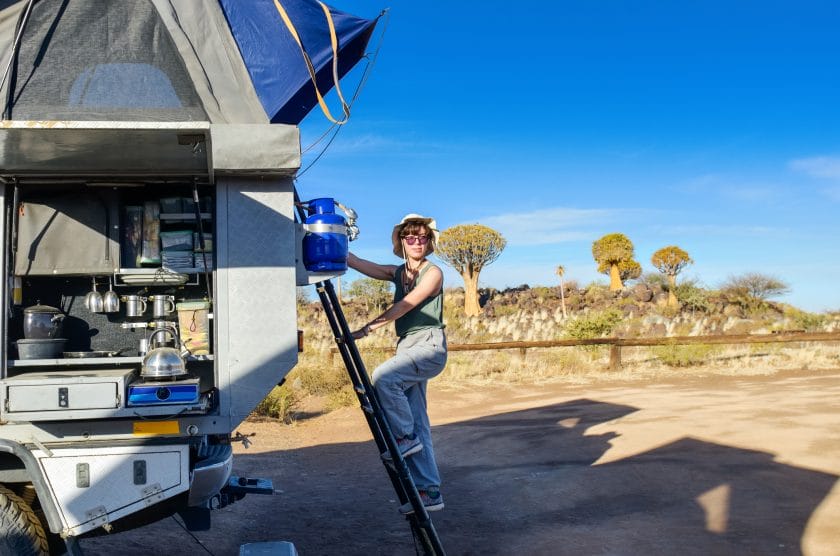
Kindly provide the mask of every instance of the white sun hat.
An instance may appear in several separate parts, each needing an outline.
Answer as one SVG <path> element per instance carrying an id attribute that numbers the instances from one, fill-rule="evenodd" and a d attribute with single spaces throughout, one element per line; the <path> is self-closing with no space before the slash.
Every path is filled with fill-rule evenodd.
<path id="1" fill-rule="evenodd" d="M 428 227 L 432 233 L 431 243 L 428 246 L 427 254 L 434 252 L 436 244 L 439 238 L 439 231 L 435 219 L 430 217 L 426 217 L 415 213 L 410 213 L 403 217 L 399 223 L 393 227 L 392 236 L 393 253 L 398 257 L 403 258 L 404 254 L 402 248 L 400 237 L 400 233 L 405 225 L 409 223 L 419 223 Z"/>

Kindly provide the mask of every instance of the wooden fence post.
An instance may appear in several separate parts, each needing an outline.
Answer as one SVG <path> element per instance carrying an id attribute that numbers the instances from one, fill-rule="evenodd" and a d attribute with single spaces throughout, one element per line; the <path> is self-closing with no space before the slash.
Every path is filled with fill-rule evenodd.
<path id="1" fill-rule="evenodd" d="M 609 367 L 609 371 L 617 371 L 621 369 L 621 346 L 616 344 L 611 344 L 610 348 Z"/>

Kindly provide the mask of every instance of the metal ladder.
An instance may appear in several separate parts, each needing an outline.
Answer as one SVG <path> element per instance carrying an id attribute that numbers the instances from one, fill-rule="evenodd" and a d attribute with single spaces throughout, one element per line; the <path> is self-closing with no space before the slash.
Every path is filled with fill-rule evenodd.
<path id="1" fill-rule="evenodd" d="M 401 505 L 410 502 L 415 512 L 406 515 L 415 539 L 419 541 L 426 556 L 444 556 L 445 552 L 428 513 L 423 504 L 405 461 L 397 447 L 396 441 L 390 429 L 354 340 L 331 282 L 329 280 L 316 283 L 316 289 L 322 303 L 340 353 L 380 454 L 388 451 L 392 457 L 391 462 L 383 462 Z"/>

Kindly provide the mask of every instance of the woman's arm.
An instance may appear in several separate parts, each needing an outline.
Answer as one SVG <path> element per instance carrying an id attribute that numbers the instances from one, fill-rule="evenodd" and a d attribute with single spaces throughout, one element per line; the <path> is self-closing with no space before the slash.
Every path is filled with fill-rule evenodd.
<path id="1" fill-rule="evenodd" d="M 382 280 L 393 281 L 397 267 L 396 265 L 382 265 L 357 257 L 352 253 L 348 253 L 348 265 L 353 269 L 372 278 Z"/>
<path id="2" fill-rule="evenodd" d="M 441 270 L 436 267 L 431 267 L 424 275 L 419 284 L 402 299 L 388 308 L 380 315 L 352 334 L 355 339 L 363 338 L 373 331 L 404 315 L 428 298 L 437 294 L 442 286 L 443 278 Z"/>

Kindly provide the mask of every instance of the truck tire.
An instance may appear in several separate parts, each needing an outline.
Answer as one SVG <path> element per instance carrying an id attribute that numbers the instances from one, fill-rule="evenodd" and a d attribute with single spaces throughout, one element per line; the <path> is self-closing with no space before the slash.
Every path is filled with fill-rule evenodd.
<path id="1" fill-rule="evenodd" d="M 23 499 L 4 486 L 0 485 L 0 556 L 44 556 L 49 554 L 49 549 L 47 537 L 41 523 L 32 509 Z"/>

